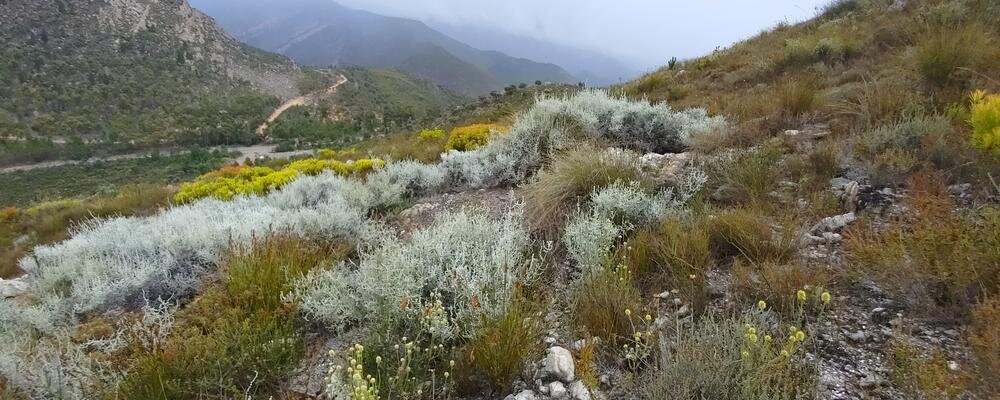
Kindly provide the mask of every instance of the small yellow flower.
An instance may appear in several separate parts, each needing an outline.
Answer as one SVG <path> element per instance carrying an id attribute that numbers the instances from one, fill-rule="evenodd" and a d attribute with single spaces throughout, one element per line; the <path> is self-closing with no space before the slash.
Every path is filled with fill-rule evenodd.
<path id="1" fill-rule="evenodd" d="M 826 292 L 824 291 L 821 296 L 821 301 L 825 304 L 830 302 L 831 298 L 831 296 L 829 292 Z"/>
<path id="2" fill-rule="evenodd" d="M 782 355 L 780 356 L 787 358 L 789 356 L 789 352 L 786 350 L 782 350 L 780 354 Z"/>
<path id="3" fill-rule="evenodd" d="M 756 329 L 752 326 L 747 329 L 747 330 L 749 334 L 756 334 Z"/>
<path id="4" fill-rule="evenodd" d="M 625 309 L 625 312 L 626 316 L 631 316 L 632 312 L 630 309 Z"/>
<path id="5" fill-rule="evenodd" d="M 764 341 L 768 343 L 771 343 L 772 341 L 772 337 L 769 335 L 765 335 L 764 337 Z"/>
<path id="6" fill-rule="evenodd" d="M 800 341 L 804 341 L 806 336 L 804 332 L 800 330 L 795 333 L 796 340 L 802 342 Z"/>
<path id="7" fill-rule="evenodd" d="M 696 275 L 695 274 L 691 274 L 690 276 L 689 274 L 689 279 L 693 280 L 696 279 Z"/>
<path id="8" fill-rule="evenodd" d="M 758 340 L 758 336 L 755 334 L 751 333 L 749 336 L 749 339 L 751 343 L 756 343 Z"/>
<path id="9" fill-rule="evenodd" d="M 744 350 L 744 351 L 741 352 L 741 356 L 744 358 L 749 358 L 749 352 Z"/>
<path id="10" fill-rule="evenodd" d="M 805 301 L 807 297 L 807 295 L 805 291 L 800 289 L 800 290 L 797 291 L 797 297 L 799 301 Z"/>
<path id="11" fill-rule="evenodd" d="M 767 304 L 764 300 L 760 300 L 757 305 L 760 310 L 765 310 L 767 306 Z"/>
<path id="12" fill-rule="evenodd" d="M 645 318 L 646 321 L 651 321 L 652 319 L 651 315 L 650 314 L 646 314 L 644 318 Z"/>

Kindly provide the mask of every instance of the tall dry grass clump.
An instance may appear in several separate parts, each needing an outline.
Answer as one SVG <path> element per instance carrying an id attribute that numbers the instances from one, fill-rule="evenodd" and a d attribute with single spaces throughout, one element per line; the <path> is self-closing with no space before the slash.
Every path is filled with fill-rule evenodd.
<path id="1" fill-rule="evenodd" d="M 642 173 L 640 161 L 637 154 L 623 151 L 605 151 L 585 146 L 570 150 L 555 160 L 549 168 L 539 173 L 536 179 L 523 187 L 525 206 L 525 218 L 535 230 L 549 236 L 557 234 L 568 216 L 595 191 L 618 182 L 624 183 L 637 182 L 643 187 L 651 188 L 656 185 Z"/>

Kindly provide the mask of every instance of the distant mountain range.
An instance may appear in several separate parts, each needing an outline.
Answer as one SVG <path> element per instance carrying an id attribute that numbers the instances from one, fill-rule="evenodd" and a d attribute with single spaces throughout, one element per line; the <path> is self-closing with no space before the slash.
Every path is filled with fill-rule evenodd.
<path id="1" fill-rule="evenodd" d="M 510 84 L 529 83 L 537 80 L 551 82 L 575 82 L 581 80 L 558 65 L 514 57 L 501 52 L 480 50 L 431 28 L 422 22 L 409 19 L 384 16 L 365 11 L 348 8 L 328 0 L 192 0 L 193 5 L 214 18 L 231 35 L 248 44 L 284 55 L 301 64 L 311 66 L 329 66 L 346 65 L 394 68 L 431 80 L 453 91 L 467 95 L 482 95 Z"/>

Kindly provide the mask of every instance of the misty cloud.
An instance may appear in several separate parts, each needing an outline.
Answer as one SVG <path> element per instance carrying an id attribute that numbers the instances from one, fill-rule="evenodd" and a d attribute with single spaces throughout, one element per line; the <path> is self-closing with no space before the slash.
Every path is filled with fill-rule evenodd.
<path id="1" fill-rule="evenodd" d="M 468 24 L 482 26 L 586 49 L 595 50 L 617 57 L 639 68 L 647 69 L 662 65 L 672 56 L 683 58 L 698 56 L 753 35 L 782 21 L 797 22 L 816 15 L 816 9 L 831 0 L 538 0 L 340 0 L 343 5 L 390 15 L 420 19 L 433 24 L 438 21 L 454 25 Z"/>

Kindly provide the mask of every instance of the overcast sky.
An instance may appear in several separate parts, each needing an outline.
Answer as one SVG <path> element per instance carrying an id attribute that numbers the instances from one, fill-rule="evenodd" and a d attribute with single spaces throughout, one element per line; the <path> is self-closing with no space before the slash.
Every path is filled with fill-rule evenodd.
<path id="1" fill-rule="evenodd" d="M 720 46 L 724 46 L 753 35 L 782 21 L 796 22 L 816 15 L 816 7 L 826 4 L 831 0 L 339 0 L 342 4 L 387 15 L 415 18 L 427 21 L 436 19 L 457 23 L 485 25 L 511 33 L 522 34 L 562 44 L 601 51 L 643 69 L 660 66 L 671 57 L 686 58 L 705 54 Z"/>

